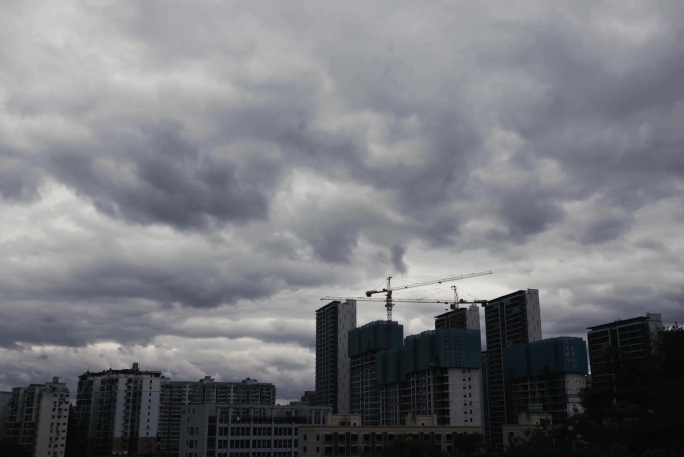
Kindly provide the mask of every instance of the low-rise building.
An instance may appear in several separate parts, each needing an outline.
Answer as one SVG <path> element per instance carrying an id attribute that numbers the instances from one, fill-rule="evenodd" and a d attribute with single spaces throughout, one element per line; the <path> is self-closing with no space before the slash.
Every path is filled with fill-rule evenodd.
<path id="1" fill-rule="evenodd" d="M 300 427 L 307 425 L 320 425 L 324 423 L 325 416 L 331 411 L 330 407 L 298 405 L 288 406 L 242 405 L 225 405 L 203 404 L 183 406 L 182 411 L 179 457 L 297 457 L 299 443 Z"/>
<path id="2" fill-rule="evenodd" d="M 545 434 L 552 428 L 553 424 L 551 415 L 543 412 L 530 410 L 520 413 L 516 424 L 504 424 L 502 428 L 504 440 L 503 445 L 504 449 L 508 449 L 520 445 L 537 437 L 541 434 Z"/>
<path id="3" fill-rule="evenodd" d="M 437 415 L 409 415 L 402 420 L 406 425 L 384 426 L 375 426 L 361 425 L 362 419 L 361 414 L 339 415 L 330 414 L 326 418 L 325 424 L 300 426 L 298 457 L 377 456 L 383 455 L 383 448 L 403 439 L 431 444 L 438 447 L 442 452 L 449 453 L 455 452 L 458 448 L 459 438 L 463 435 L 469 435 L 480 434 L 481 427 L 437 425 Z"/>

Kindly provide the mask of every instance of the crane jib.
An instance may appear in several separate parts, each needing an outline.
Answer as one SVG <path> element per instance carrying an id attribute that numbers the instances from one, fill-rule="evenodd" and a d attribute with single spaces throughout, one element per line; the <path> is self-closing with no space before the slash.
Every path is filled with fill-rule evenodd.
<path id="1" fill-rule="evenodd" d="M 442 300 L 414 299 L 392 299 L 391 276 L 387 278 L 387 287 L 380 290 L 370 290 L 365 292 L 366 297 L 324 297 L 320 300 L 344 300 L 371 301 L 386 302 L 385 306 L 387 310 L 387 320 L 391 322 L 392 314 L 393 302 L 435 303 L 449 303 Z M 442 278 L 398 287 L 400 289 L 405 289 L 434 284 L 441 284 L 446 282 L 486 275 L 493 274 L 492 270 L 483 272 L 473 273 Z M 485 300 L 477 300 L 469 302 L 458 300 L 455 290 L 454 306 L 457 307 L 458 303 L 478 303 L 484 305 L 488 302 Z M 371 298 L 371 296 L 378 293 L 386 293 L 385 298 Z"/>

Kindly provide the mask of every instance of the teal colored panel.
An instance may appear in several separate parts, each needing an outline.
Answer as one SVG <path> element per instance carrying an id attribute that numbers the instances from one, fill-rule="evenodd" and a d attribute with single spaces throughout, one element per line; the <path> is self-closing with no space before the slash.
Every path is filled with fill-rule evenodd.
<path id="1" fill-rule="evenodd" d="M 506 378 L 517 378 L 537 376 L 545 374 L 576 373 L 588 373 L 586 343 L 581 338 L 573 337 L 559 337 L 531 343 L 516 345 L 504 349 L 504 374 Z"/>

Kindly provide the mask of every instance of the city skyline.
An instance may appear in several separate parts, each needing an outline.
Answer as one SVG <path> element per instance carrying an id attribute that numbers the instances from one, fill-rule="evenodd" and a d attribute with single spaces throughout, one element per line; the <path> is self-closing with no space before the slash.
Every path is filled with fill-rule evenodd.
<path id="1" fill-rule="evenodd" d="M 314 387 L 315 313 L 325 296 L 357 296 L 383 285 L 389 275 L 396 286 L 442 276 L 492 270 L 495 274 L 422 289 L 405 296 L 450 299 L 455 284 L 462 298 L 492 299 L 518 290 L 539 289 L 543 338 L 586 336 L 588 327 L 656 312 L 666 326 L 684 321 L 684 239 L 680 235 L 684 214 L 684 85 L 681 81 L 684 5 L 661 2 L 655 4 L 495 2 L 487 5 L 390 3 L 244 2 L 198 5 L 175 2 L 133 4 L 29 1 L 7 3 L 0 24 L 0 91 L 0 390 L 59 378 L 73 389 L 80 373 L 128 367 L 134 362 L 176 380 L 239 381 L 248 377 L 276 384 L 279 400 L 293 400 Z M 431 328 L 443 305 L 398 303 L 392 312 L 408 336 Z M 385 318 L 382 303 L 357 303 L 358 325 Z"/>
<path id="2" fill-rule="evenodd" d="M 168 370 L 163 367 L 144 367 L 143 371 L 160 372 L 163 379 L 171 385 L 180 383 L 185 384 L 200 384 L 209 380 L 213 383 L 215 380 L 206 374 L 203 379 L 185 379 L 173 378 Z M 269 380 L 260 381 L 248 377 L 242 380 L 230 379 L 219 381 L 219 384 L 234 384 L 238 385 L 246 383 L 263 384 L 268 384 L 273 385 L 275 391 L 278 392 L 278 386 L 275 381 Z M 84 372 L 75 376 L 76 383 L 81 378 L 90 374 L 99 374 L 122 371 L 127 371 L 128 369 L 124 367 L 111 367 L 100 370 L 91 370 L 90 367 Z M 307 390 L 299 393 L 293 392 L 293 398 L 286 398 L 282 395 L 277 398 L 274 405 L 287 405 L 291 402 L 298 403 L 307 392 L 315 392 Z M 627 322 L 639 320 L 648 319 L 653 314 L 647 313 L 645 315 L 639 316 L 635 316 L 631 318 L 619 318 L 612 322 L 606 322 L 597 325 L 599 327 L 619 324 L 623 320 Z M 40 386 L 46 383 L 36 382 L 33 381 L 25 385 L 1 386 L 7 390 L 0 389 L 0 392 L 9 393 L 15 388 L 24 388 L 29 385 L 34 386 Z M 481 332 L 481 350 L 483 355 L 487 352 L 486 337 L 485 332 Z M 66 375 L 67 380 L 65 384 L 70 391 L 76 392 L 76 384 L 69 381 L 71 375 Z M 385 324 L 385 320 L 380 319 L 375 321 L 360 324 L 360 327 L 378 324 Z M 402 341 L 411 339 L 423 335 L 417 334 L 405 335 Z M 587 335 L 580 337 L 586 346 L 588 340 Z M 138 369 L 140 363 L 136 362 L 132 362 L 133 368 Z M 559 337 L 557 336 L 550 338 L 544 338 L 543 341 L 549 341 Z M 586 357 L 589 358 L 589 353 L 587 347 Z M 476 309 L 477 305 L 473 305 L 470 309 Z M 667 328 L 667 325 L 655 329 Z M 589 375 L 591 375 L 591 366 L 589 366 Z M 288 385 L 283 390 L 289 391 Z M 444 318 L 445 314 L 436 317 Z M 60 379 L 56 375 L 53 380 Z M 560 338 L 567 337 L 566 334 Z M 439 329 L 438 325 L 434 329 Z M 518 292 L 526 292 L 522 290 Z M 313 382 L 315 385 L 315 378 Z"/>

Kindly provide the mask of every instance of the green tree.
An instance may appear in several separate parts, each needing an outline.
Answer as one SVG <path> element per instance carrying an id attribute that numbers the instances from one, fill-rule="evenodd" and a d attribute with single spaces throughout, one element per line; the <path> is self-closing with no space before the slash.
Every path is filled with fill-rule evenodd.
<path id="1" fill-rule="evenodd" d="M 0 456 L 5 457 L 32 457 L 32 453 L 24 447 L 16 443 L 7 441 L 2 441 L 0 444 Z"/>
<path id="2" fill-rule="evenodd" d="M 593 443 L 589 452 L 599 455 L 611 456 L 616 454 L 641 455 L 659 448 L 668 455 L 673 452 L 678 453 L 684 446 L 684 441 L 681 426 L 684 422 L 684 330 L 676 324 L 672 327 L 661 329 L 655 338 L 653 355 L 643 360 L 635 360 L 618 350 L 609 350 L 606 354 L 612 364 L 615 375 L 614 389 L 603 391 L 591 387 L 584 390 L 581 395 L 585 414 L 571 419 L 584 440 Z"/>
<path id="3" fill-rule="evenodd" d="M 412 439 L 412 436 L 403 434 L 397 437 L 397 438 L 393 443 L 382 448 L 382 455 L 390 457 L 444 457 L 445 454 L 443 454 L 440 448 L 430 443 L 417 441 Z"/>
<path id="4" fill-rule="evenodd" d="M 479 434 L 475 433 L 458 433 L 454 439 L 454 451 L 453 455 L 458 456 L 469 457 L 479 455 L 484 443 L 483 437 Z"/>

